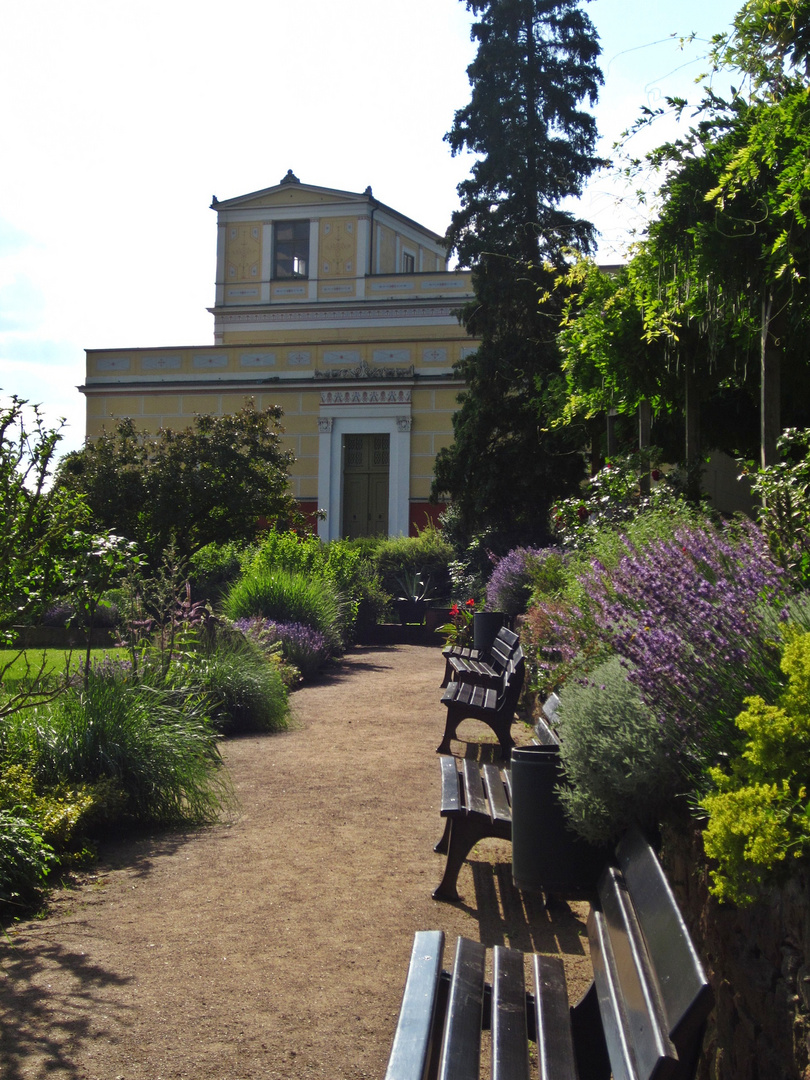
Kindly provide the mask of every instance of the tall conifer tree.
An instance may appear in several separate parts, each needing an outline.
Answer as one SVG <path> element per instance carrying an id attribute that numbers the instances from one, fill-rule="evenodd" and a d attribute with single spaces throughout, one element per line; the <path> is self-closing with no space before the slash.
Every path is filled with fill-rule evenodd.
<path id="1" fill-rule="evenodd" d="M 476 19 L 470 32 L 479 49 L 468 70 L 472 93 L 468 105 L 457 112 L 447 139 L 454 154 L 466 149 L 477 155 L 470 177 L 459 185 L 461 207 L 454 215 L 446 238 L 461 267 L 472 267 L 475 298 L 461 313 L 462 324 L 482 345 L 455 368 L 467 385 L 454 420 L 454 443 L 438 454 L 432 495 L 452 497 L 463 533 L 487 532 L 493 546 L 545 539 L 549 504 L 575 485 L 581 473 L 581 432 L 551 433 L 545 430 L 544 401 L 550 382 L 561 370 L 556 338 L 561 305 L 551 286 L 570 249 L 586 252 L 593 247 L 594 228 L 562 207 L 564 200 L 580 194 L 585 181 L 601 163 L 594 153 L 597 134 L 595 120 L 582 103 L 594 104 L 602 77 L 597 61 L 600 50 L 595 29 L 577 0 L 464 0 Z"/>

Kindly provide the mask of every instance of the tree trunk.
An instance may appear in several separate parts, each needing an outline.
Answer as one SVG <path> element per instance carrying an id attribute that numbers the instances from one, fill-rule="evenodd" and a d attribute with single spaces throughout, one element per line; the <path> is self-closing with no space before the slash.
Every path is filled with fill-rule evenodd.
<path id="1" fill-rule="evenodd" d="M 701 492 L 701 461 L 700 400 L 693 371 L 688 360 L 684 366 L 685 436 L 685 456 L 687 476 L 687 497 L 693 501 L 699 500 Z"/>
<path id="2" fill-rule="evenodd" d="M 781 365 L 781 344 L 777 331 L 777 316 L 775 312 L 775 298 L 772 290 L 763 300 L 762 311 L 761 343 L 761 467 L 766 467 L 778 461 L 777 441 L 781 433 L 780 385 Z"/>
<path id="3" fill-rule="evenodd" d="M 651 408 L 649 400 L 643 400 L 639 403 L 638 410 L 639 434 L 639 447 L 641 451 L 649 450 L 651 442 Z M 644 496 L 648 496 L 650 492 L 650 481 L 649 458 L 646 466 L 639 479 L 640 492 Z"/>

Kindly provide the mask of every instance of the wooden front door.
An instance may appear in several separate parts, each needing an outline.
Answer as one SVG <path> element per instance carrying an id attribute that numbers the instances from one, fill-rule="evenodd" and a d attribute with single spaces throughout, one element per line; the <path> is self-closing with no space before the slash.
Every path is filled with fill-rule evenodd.
<path id="1" fill-rule="evenodd" d="M 389 434 L 357 434 L 345 435 L 343 441 L 344 483 L 343 512 L 343 535 L 351 539 L 362 536 L 388 535 L 389 462 L 390 458 Z"/>

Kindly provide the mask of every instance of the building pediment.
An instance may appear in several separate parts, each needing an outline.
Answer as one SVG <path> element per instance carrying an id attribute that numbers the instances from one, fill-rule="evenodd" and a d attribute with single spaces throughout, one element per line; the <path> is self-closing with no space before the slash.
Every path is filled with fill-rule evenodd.
<path id="1" fill-rule="evenodd" d="M 221 201 L 214 197 L 211 206 L 217 211 L 233 209 L 261 209 L 294 206 L 320 206 L 352 203 L 365 204 L 374 201 L 370 187 L 363 193 L 350 192 L 303 183 L 294 176 L 291 170 L 279 183 L 265 189 Z"/>

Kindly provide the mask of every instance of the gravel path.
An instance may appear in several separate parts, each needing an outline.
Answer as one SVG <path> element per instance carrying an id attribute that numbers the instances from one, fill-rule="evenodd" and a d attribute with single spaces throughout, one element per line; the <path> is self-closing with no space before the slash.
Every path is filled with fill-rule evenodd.
<path id="1" fill-rule="evenodd" d="M 473 852 L 459 879 L 460 904 L 438 904 L 430 898 L 443 866 L 431 849 L 441 833 L 436 750 L 444 720 L 439 687 L 444 662 L 436 648 L 404 645 L 353 649 L 330 678 L 293 695 L 294 725 L 289 733 L 227 741 L 222 750 L 242 807 L 236 822 L 194 832 L 140 838 L 107 845 L 97 866 L 77 888 L 55 895 L 48 918 L 17 924 L 0 947 L 0 1074 L 4 1080 L 277 1080 L 383 1078 L 415 930 L 445 929 L 449 956 L 457 935 L 562 955 L 578 988 L 587 976 L 584 905 L 544 907 L 511 886 L 510 847 L 501 841 L 485 841 Z M 468 720 L 458 734 L 492 742 L 490 730 Z"/>

